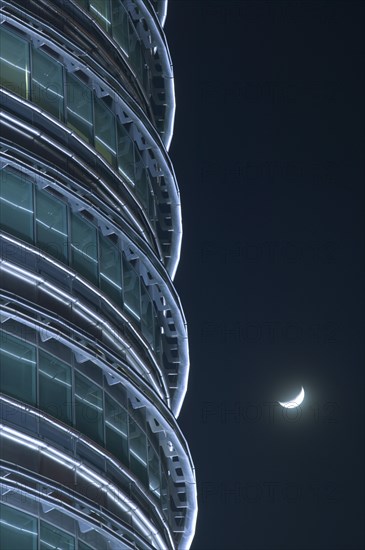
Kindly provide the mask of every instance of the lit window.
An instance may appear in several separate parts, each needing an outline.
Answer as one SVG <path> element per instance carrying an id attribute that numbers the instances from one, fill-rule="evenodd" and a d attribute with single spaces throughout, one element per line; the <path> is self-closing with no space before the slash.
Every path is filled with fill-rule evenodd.
<path id="1" fill-rule="evenodd" d="M 14 397 L 19 400 L 33 404 L 36 404 L 36 357 L 35 346 L 32 345 L 19 338 L 16 338 L 4 332 L 0 332 L 0 362 L 1 366 L 0 373 L 0 392 Z"/>
<path id="2" fill-rule="evenodd" d="M 67 212 L 66 205 L 61 201 L 55 198 L 48 193 L 37 190 L 36 195 L 36 241 L 38 246 L 56 258 L 62 261 L 67 261 Z"/>
<path id="3" fill-rule="evenodd" d="M 0 30 L 0 84 L 7 89 L 24 98 L 29 99 L 29 46 L 28 42 L 2 28 Z"/>
<path id="4" fill-rule="evenodd" d="M 33 49 L 32 52 L 32 101 L 57 118 L 63 121 L 64 115 L 64 101 L 63 78 L 63 66 L 58 62 L 39 50 Z"/>
<path id="5" fill-rule="evenodd" d="M 86 220 L 80 217 L 80 215 L 72 214 L 71 217 L 71 262 L 75 270 L 93 282 L 97 282 L 97 235 L 96 228 Z"/>
<path id="6" fill-rule="evenodd" d="M 40 350 L 39 353 L 39 407 L 54 417 L 66 423 L 71 424 L 72 420 L 71 402 L 72 398 L 71 389 L 71 367 L 58 359 Z"/>
<path id="7" fill-rule="evenodd" d="M 0 179 L 0 227 L 10 232 L 14 235 L 24 239 L 33 243 L 33 188 L 32 184 L 24 174 L 23 178 L 19 175 L 5 169 L 1 172 Z"/>
<path id="8" fill-rule="evenodd" d="M 116 160 L 116 141 L 115 122 L 115 118 L 113 114 L 103 101 L 95 97 L 94 108 L 95 106 L 95 147 L 110 164 L 114 165 Z"/>
<path id="9" fill-rule="evenodd" d="M 92 94 L 89 88 L 78 79 L 71 74 L 67 73 L 67 125 L 86 141 L 91 144 L 92 140 L 93 130 L 92 107 Z"/>
<path id="10" fill-rule="evenodd" d="M 120 252 L 116 246 L 107 238 L 100 235 L 99 237 L 100 253 L 100 288 L 119 303 L 121 300 L 122 281 L 121 283 L 121 257 Z"/>

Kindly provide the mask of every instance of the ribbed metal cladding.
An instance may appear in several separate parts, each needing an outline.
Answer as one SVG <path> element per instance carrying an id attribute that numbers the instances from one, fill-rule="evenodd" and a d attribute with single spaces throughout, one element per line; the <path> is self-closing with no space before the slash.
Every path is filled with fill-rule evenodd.
<path id="1" fill-rule="evenodd" d="M 36 550 L 63 548 L 75 550 L 106 550 L 126 548 L 188 549 L 194 536 L 197 508 L 195 473 L 189 449 L 176 421 L 186 393 L 189 365 L 187 327 L 180 301 L 172 282 L 178 265 L 182 233 L 180 195 L 168 151 L 172 136 L 175 110 L 173 71 L 163 27 L 167 9 L 166 0 L 0 0 L 0 103 L 0 548 Z"/>

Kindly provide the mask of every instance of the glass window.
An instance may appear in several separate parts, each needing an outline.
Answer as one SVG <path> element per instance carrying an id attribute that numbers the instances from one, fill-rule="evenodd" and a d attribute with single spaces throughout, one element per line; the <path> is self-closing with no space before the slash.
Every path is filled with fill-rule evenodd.
<path id="1" fill-rule="evenodd" d="M 95 97 L 95 147 L 100 154 L 111 164 L 114 165 L 116 158 L 116 141 L 115 122 L 115 118 L 113 114 L 103 101 Z"/>
<path id="2" fill-rule="evenodd" d="M 114 399 L 110 398 L 108 394 L 105 394 L 105 408 L 106 444 L 107 451 L 109 451 L 124 464 L 127 466 L 129 465 L 128 448 L 128 418 L 127 411 L 118 404 Z"/>
<path id="3" fill-rule="evenodd" d="M 126 11 L 120 1 L 121 0 L 112 0 L 112 29 L 113 37 L 116 42 L 124 51 L 128 55 L 129 46 L 128 25 L 128 16 Z"/>
<path id="4" fill-rule="evenodd" d="M 95 227 L 90 223 L 79 215 L 73 214 L 71 216 L 71 262 L 73 267 L 81 274 L 93 282 L 97 282 L 97 232 Z"/>
<path id="5" fill-rule="evenodd" d="M 158 456 L 151 444 L 148 441 L 148 468 L 149 488 L 155 495 L 159 499 L 161 495 L 160 477 L 161 479 L 160 472 L 160 461 Z"/>
<path id="6" fill-rule="evenodd" d="M 37 530 L 37 519 L 25 513 L 0 503 L 0 548 L 4 549 L 29 550 L 37 550 L 38 533 Z"/>
<path id="7" fill-rule="evenodd" d="M 4 332 L 0 332 L 0 362 L 1 366 L 0 373 L 0 390 L 1 392 L 14 397 L 18 399 L 32 404 L 36 404 L 36 357 L 35 346 L 25 342 L 25 341 L 14 337 Z"/>
<path id="8" fill-rule="evenodd" d="M 130 465 L 131 469 L 140 480 L 148 487 L 147 464 L 147 441 L 145 433 L 141 430 L 135 421 L 129 416 L 129 431 L 130 453 Z"/>
<path id="9" fill-rule="evenodd" d="M 128 51 L 130 58 L 131 64 L 136 74 L 137 78 L 139 78 L 140 82 L 143 82 L 143 67 L 144 63 L 142 51 L 142 47 L 138 36 L 135 29 L 129 20 L 129 51 Z"/>
<path id="10" fill-rule="evenodd" d="M 42 52 L 33 48 L 32 51 L 32 101 L 57 118 L 63 121 L 64 115 L 64 100 L 63 77 L 63 66 L 58 62 Z"/>
<path id="11" fill-rule="evenodd" d="M 135 181 L 136 191 L 138 197 L 141 201 L 142 204 L 146 209 L 148 205 L 149 192 L 148 176 L 145 164 L 140 153 L 135 146 L 136 171 Z"/>
<path id="12" fill-rule="evenodd" d="M 40 523 L 40 550 L 75 550 L 75 541 L 74 537 L 67 533 L 41 520 Z"/>
<path id="13" fill-rule="evenodd" d="M 127 128 L 123 125 L 117 119 L 118 146 L 118 169 L 121 174 L 126 177 L 129 182 L 134 185 L 135 174 L 134 169 L 134 145 L 132 140 L 128 133 Z"/>
<path id="14" fill-rule="evenodd" d="M 79 540 L 78 543 L 78 550 L 93 550 L 92 547 Z"/>
<path id="15" fill-rule="evenodd" d="M 120 252 L 116 246 L 107 238 L 100 235 L 99 239 L 100 251 L 100 288 L 120 304 L 121 298 L 122 283 L 121 278 L 121 257 Z"/>
<path id="16" fill-rule="evenodd" d="M 4 30 L 1 26 L 0 33 L 0 85 L 29 100 L 29 46 L 28 42 L 13 34 Z"/>
<path id="17" fill-rule="evenodd" d="M 71 370 L 70 366 L 62 362 L 58 359 L 40 350 L 39 353 L 39 407 L 53 416 L 66 423 L 71 424 L 72 420 L 71 399 L 72 401 L 71 388 Z"/>
<path id="18" fill-rule="evenodd" d="M 123 283 L 124 303 L 127 310 L 140 322 L 141 317 L 140 306 L 140 281 L 139 277 L 134 269 L 128 261 L 127 261 L 123 255 Z"/>
<path id="19" fill-rule="evenodd" d="M 142 280 L 141 283 L 141 320 L 142 332 L 148 342 L 152 345 L 154 344 L 154 318 L 153 303 Z"/>
<path id="20" fill-rule="evenodd" d="M 111 21 L 110 16 L 110 8 L 109 1 L 105 0 L 90 0 L 90 12 L 107 32 L 110 32 Z"/>
<path id="21" fill-rule="evenodd" d="M 0 180 L 0 226 L 14 235 L 22 238 L 33 243 L 33 187 L 31 182 L 27 179 L 25 175 L 23 177 L 5 169 L 1 171 Z"/>
<path id="22" fill-rule="evenodd" d="M 103 408 L 102 403 L 102 392 L 100 388 L 78 372 L 75 373 L 75 401 L 76 423 L 76 427 L 79 431 L 88 436 L 95 441 L 102 444 L 103 442 L 103 423 L 102 412 Z"/>
<path id="23" fill-rule="evenodd" d="M 67 125 L 73 130 L 82 138 L 89 143 L 92 143 L 93 129 L 92 102 L 92 93 L 90 89 L 77 78 L 71 74 L 67 72 Z"/>
<path id="24" fill-rule="evenodd" d="M 66 204 L 50 195 L 49 193 L 36 190 L 36 241 L 38 246 L 53 256 L 62 261 L 67 262 L 67 245 L 68 241 L 67 228 L 67 211 Z"/>
<path id="25" fill-rule="evenodd" d="M 88 0 L 76 0 L 79 5 L 86 10 L 88 9 Z"/>

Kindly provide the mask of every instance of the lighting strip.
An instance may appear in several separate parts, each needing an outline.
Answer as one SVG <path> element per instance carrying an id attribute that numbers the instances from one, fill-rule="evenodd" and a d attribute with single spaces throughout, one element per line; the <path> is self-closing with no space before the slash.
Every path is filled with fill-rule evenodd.
<path id="1" fill-rule="evenodd" d="M 60 452 L 53 447 L 35 438 L 26 435 L 18 431 L 3 424 L 0 424 L 0 433 L 2 437 L 15 442 L 32 450 L 37 450 L 54 461 L 69 469 L 72 469 L 90 483 L 105 492 L 110 499 L 125 513 L 130 513 L 134 521 L 144 536 L 153 539 L 155 543 L 155 547 L 162 550 L 168 550 L 168 549 L 157 529 L 152 523 L 143 513 L 121 490 L 84 465 L 80 460 L 76 460 L 63 453 Z"/>

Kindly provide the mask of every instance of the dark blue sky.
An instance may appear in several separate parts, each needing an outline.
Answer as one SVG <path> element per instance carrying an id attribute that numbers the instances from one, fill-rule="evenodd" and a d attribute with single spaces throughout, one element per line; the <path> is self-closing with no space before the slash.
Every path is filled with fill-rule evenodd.
<path id="1" fill-rule="evenodd" d="M 364 70 L 364 2 L 275 2 L 219 0 L 170 0 L 166 29 L 176 76 L 177 115 L 171 152 L 181 192 L 184 228 L 182 255 L 176 281 L 189 326 L 191 368 L 188 392 L 180 418 L 196 466 L 199 498 L 199 516 L 193 550 L 359 550 L 364 548 L 364 337 Z M 307 396 L 300 410 L 288 414 L 275 403 L 295 396 L 303 385 Z"/>

